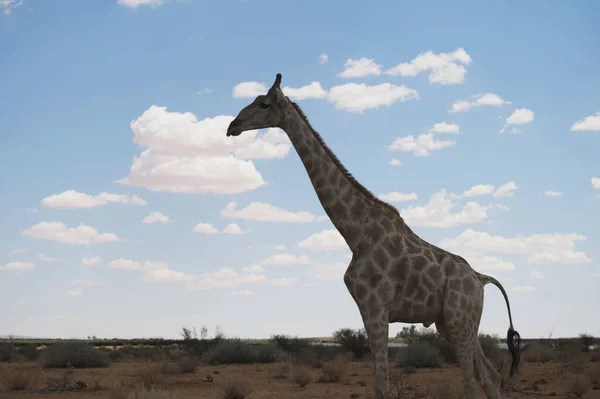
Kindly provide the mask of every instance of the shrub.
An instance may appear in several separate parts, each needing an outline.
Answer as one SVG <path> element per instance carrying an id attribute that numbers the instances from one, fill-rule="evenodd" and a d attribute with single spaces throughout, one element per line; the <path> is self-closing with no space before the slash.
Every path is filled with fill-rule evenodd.
<path id="1" fill-rule="evenodd" d="M 305 339 L 301 339 L 297 337 L 291 337 L 287 335 L 279 335 L 271 335 L 270 342 L 274 344 L 282 350 L 288 353 L 294 354 L 298 354 L 302 350 L 309 347 L 309 341 Z"/>
<path id="2" fill-rule="evenodd" d="M 286 356 L 275 344 L 253 345 L 236 340 L 227 340 L 221 342 L 203 355 L 202 359 L 205 363 L 213 365 L 218 364 L 239 364 L 262 363 L 271 363 L 283 360 Z"/>
<path id="3" fill-rule="evenodd" d="M 314 380 L 314 376 L 310 367 L 305 365 L 297 365 L 292 368 L 290 372 L 290 378 L 301 387 L 304 387 L 309 384 Z"/>
<path id="4" fill-rule="evenodd" d="M 249 397 L 252 392 L 252 388 L 250 384 L 247 380 L 233 379 L 229 379 L 222 385 L 219 397 L 221 399 L 245 399 Z"/>
<path id="5" fill-rule="evenodd" d="M 138 385 L 132 388 L 128 388 L 122 383 L 111 388 L 109 392 L 109 399 L 174 399 L 177 397 L 173 391 L 165 391 L 159 388 L 150 388 L 142 385 Z"/>
<path id="6" fill-rule="evenodd" d="M 361 359 L 370 352 L 367 334 L 364 329 L 354 330 L 347 328 L 343 328 L 334 332 L 333 337 L 335 342 L 339 343 L 345 351 L 352 352 L 356 358 Z"/>
<path id="7" fill-rule="evenodd" d="M 12 361 L 18 353 L 17 350 L 14 345 L 7 343 L 2 343 L 0 346 L 0 361 L 3 362 Z"/>
<path id="8" fill-rule="evenodd" d="M 555 359 L 556 355 L 552 348 L 538 344 L 534 344 L 526 349 L 523 354 L 524 360 L 531 363 L 534 362 L 544 363 Z"/>
<path id="9" fill-rule="evenodd" d="M 33 378 L 22 370 L 11 370 L 7 369 L 5 373 L 2 374 L 2 379 L 6 387 L 10 390 L 17 391 L 21 390 L 25 390 L 31 388 L 34 384 Z"/>
<path id="10" fill-rule="evenodd" d="M 346 359 L 342 356 L 337 356 L 334 360 L 326 362 L 323 364 L 321 381 L 335 382 L 339 382 L 346 376 L 348 368 L 348 363 Z"/>
<path id="11" fill-rule="evenodd" d="M 587 392 L 591 390 L 592 386 L 590 379 L 587 375 L 582 374 L 578 374 L 572 376 L 569 381 L 568 391 L 578 397 L 584 396 Z"/>
<path id="12" fill-rule="evenodd" d="M 43 367 L 48 368 L 65 368 L 69 367 L 80 368 L 89 368 L 106 367 L 110 365 L 110 359 L 107 353 L 99 350 L 89 343 L 82 341 L 66 341 L 53 344 L 40 355 L 40 360 Z"/>
<path id="13" fill-rule="evenodd" d="M 19 348 L 19 353 L 24 356 L 27 360 L 32 361 L 38 360 L 39 352 L 37 349 L 37 345 L 30 343 L 27 344 Z"/>
<path id="14" fill-rule="evenodd" d="M 591 347 L 594 343 L 594 338 L 592 335 L 583 333 L 585 334 L 580 334 L 579 337 L 581 344 L 581 348 L 582 352 L 590 352 Z"/>
<path id="15" fill-rule="evenodd" d="M 427 368 L 430 367 L 442 367 L 442 358 L 439 350 L 434 346 L 430 344 L 410 344 L 398 351 L 396 362 L 397 366 L 402 367 Z"/>
<path id="16" fill-rule="evenodd" d="M 179 369 L 182 373 L 193 373 L 197 370 L 198 364 L 197 359 L 193 357 L 189 356 L 183 356 L 177 360 L 177 364 Z"/>
<path id="17" fill-rule="evenodd" d="M 145 387 L 148 389 L 164 389 L 168 387 L 168 384 L 164 375 L 169 374 L 169 369 L 162 363 L 140 362 L 135 365 L 134 379 L 138 387 Z"/>

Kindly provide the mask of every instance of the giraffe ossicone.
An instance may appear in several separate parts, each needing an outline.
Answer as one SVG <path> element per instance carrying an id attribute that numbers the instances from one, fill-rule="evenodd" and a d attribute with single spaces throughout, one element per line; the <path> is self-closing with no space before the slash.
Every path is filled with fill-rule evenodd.
<path id="1" fill-rule="evenodd" d="M 488 398 L 500 398 L 501 376 L 485 356 L 478 341 L 478 331 L 483 309 L 484 287 L 488 282 L 499 288 L 506 302 L 510 324 L 507 334 L 507 345 L 512 357 L 510 375 L 516 374 L 520 361 L 520 335 L 514 330 L 508 296 L 504 288 L 495 278 L 476 272 L 465 259 L 427 242 L 414 233 L 404 221 L 396 208 L 375 196 L 354 178 L 311 125 L 298 105 L 285 96 L 280 87 L 282 76 L 279 72 L 272 86 L 265 95 L 261 95 L 241 110 L 228 127 L 226 136 L 238 136 L 245 131 L 266 128 L 280 128 L 285 131 L 299 156 L 324 210 L 351 250 L 352 258 L 342 280 L 356 303 L 366 331 L 373 359 L 375 390 L 377 399 L 386 397 L 391 391 L 388 362 L 388 338 L 390 322 L 421 323 L 427 327 L 435 323 L 437 331 L 454 347 L 464 380 L 464 399 L 474 399 L 482 387 Z"/>

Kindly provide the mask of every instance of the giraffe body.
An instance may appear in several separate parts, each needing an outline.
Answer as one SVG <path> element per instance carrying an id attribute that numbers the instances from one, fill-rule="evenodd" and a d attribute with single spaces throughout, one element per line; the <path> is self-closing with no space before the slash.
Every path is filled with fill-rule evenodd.
<path id="1" fill-rule="evenodd" d="M 384 398 L 390 391 L 388 363 L 388 344 L 389 322 L 420 323 L 427 327 L 435 323 L 438 331 L 453 347 L 459 361 L 464 381 L 464 398 L 475 399 L 478 388 L 483 388 L 488 398 L 499 398 L 501 377 L 482 352 L 478 339 L 478 330 L 483 308 L 484 286 L 490 282 L 501 290 L 507 305 L 510 323 L 506 340 L 513 359 L 511 374 L 515 372 L 519 362 L 518 333 L 513 329 L 508 298 L 502 285 L 491 277 L 475 272 L 463 258 L 435 246 L 422 239 L 408 227 L 395 207 L 379 199 L 354 179 L 313 128 L 299 106 L 288 99 L 280 90 L 281 75 L 279 73 L 274 84 L 266 95 L 259 96 L 241 111 L 228 127 L 227 136 L 237 136 L 244 131 L 277 126 L 286 132 L 301 160 L 323 208 L 352 251 L 352 258 L 343 279 L 350 294 L 356 303 L 363 321 L 373 357 L 376 398 Z"/>

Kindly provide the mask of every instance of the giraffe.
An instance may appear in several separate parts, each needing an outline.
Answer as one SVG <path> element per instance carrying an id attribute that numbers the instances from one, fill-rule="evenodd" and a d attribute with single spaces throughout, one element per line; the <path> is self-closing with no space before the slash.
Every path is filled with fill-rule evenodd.
<path id="1" fill-rule="evenodd" d="M 364 325 L 373 358 L 373 374 L 376 399 L 385 398 L 391 391 L 388 361 L 389 323 L 422 323 L 426 328 L 435 323 L 438 333 L 455 349 L 463 377 L 464 399 L 475 399 L 478 391 L 482 388 L 488 398 L 499 398 L 501 377 L 483 353 L 478 340 L 478 330 L 483 309 L 484 287 L 488 282 L 499 288 L 506 302 L 510 325 L 507 334 L 507 345 L 512 357 L 510 376 L 516 373 L 520 360 L 519 352 L 520 334 L 514 330 L 508 297 L 502 285 L 493 277 L 478 273 L 461 257 L 428 243 L 411 230 L 395 207 L 379 199 L 355 179 L 312 127 L 300 107 L 284 95 L 280 87 L 282 75 L 278 73 L 274 83 L 265 95 L 260 95 L 251 103 L 243 108 L 227 128 L 226 136 L 238 136 L 245 131 L 273 127 L 285 131 L 301 160 L 324 211 L 344 239 L 353 254 L 343 280 L 357 306 Z"/>

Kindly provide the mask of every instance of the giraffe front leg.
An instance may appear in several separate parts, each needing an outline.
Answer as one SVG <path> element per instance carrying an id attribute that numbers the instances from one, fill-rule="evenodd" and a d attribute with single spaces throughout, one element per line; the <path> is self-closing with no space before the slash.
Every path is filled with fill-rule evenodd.
<path id="1" fill-rule="evenodd" d="M 374 313 L 361 313 L 368 338 L 370 348 L 374 363 L 373 368 L 375 395 L 377 399 L 386 399 L 391 392 L 391 387 L 389 374 L 388 353 L 388 345 L 389 323 L 387 314 L 381 310 Z"/>

